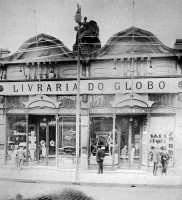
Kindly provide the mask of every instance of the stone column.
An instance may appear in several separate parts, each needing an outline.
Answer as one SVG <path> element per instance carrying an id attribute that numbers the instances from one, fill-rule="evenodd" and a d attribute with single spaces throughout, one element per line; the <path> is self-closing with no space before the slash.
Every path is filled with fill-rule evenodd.
<path id="1" fill-rule="evenodd" d="M 29 131 L 28 126 L 29 122 L 28 124 L 29 115 L 27 113 L 26 116 L 26 165 L 28 165 L 29 158 L 28 154 L 29 150 L 29 136 L 28 129 Z"/>
<path id="2" fill-rule="evenodd" d="M 2 143 L 4 147 L 0 152 L 0 165 L 5 165 L 6 163 L 6 125 L 5 127 L 6 121 L 6 113 L 2 110 L 4 110 L 4 98 L 5 100 L 4 96 L 0 96 L 0 127 L 1 133 L 0 131 L 1 145 Z"/>
<path id="3" fill-rule="evenodd" d="M 88 160 L 89 138 L 89 116 L 88 107 L 89 105 L 88 100 L 88 96 L 83 95 L 82 97 L 81 106 L 81 118 L 80 139 L 81 142 L 80 143 L 81 150 L 80 165 L 81 170 L 84 171 L 88 170 Z"/>
<path id="4" fill-rule="evenodd" d="M 88 148 L 89 142 L 89 117 L 88 115 L 86 116 L 81 116 L 81 160 L 80 158 L 81 162 L 81 170 L 86 171 L 84 170 L 88 170 L 88 155 L 89 151 L 88 153 L 89 146 Z"/>
<path id="5" fill-rule="evenodd" d="M 115 142 L 115 126 L 116 122 L 115 124 L 116 118 L 116 114 L 113 114 L 113 142 L 112 155 L 113 160 L 112 161 L 112 166 L 114 171 L 115 161 L 115 147 L 116 149 L 115 145 L 116 147 Z"/>
<path id="6" fill-rule="evenodd" d="M 143 119 L 141 134 L 142 134 L 141 137 L 142 155 L 141 154 L 142 162 L 141 169 L 145 171 L 149 171 L 148 170 L 149 163 L 148 165 L 149 159 L 148 160 L 149 154 L 149 145 L 150 127 L 151 115 L 149 114 L 147 114 L 147 117 Z"/>
<path id="7" fill-rule="evenodd" d="M 150 76 L 153 74 L 153 70 L 151 64 L 151 58 L 149 56 L 147 59 L 147 75 Z"/>
<path id="8" fill-rule="evenodd" d="M 59 117 L 57 113 L 55 117 L 56 119 L 56 144 L 55 142 L 56 146 L 55 149 L 56 147 L 56 168 L 58 168 L 58 164 L 59 154 Z"/>

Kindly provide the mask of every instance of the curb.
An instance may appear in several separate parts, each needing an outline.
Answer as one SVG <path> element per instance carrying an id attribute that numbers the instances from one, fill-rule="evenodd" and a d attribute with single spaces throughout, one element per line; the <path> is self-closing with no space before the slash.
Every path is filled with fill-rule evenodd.
<path id="1" fill-rule="evenodd" d="M 120 183 L 111 183 L 91 182 L 73 181 L 61 181 L 43 180 L 39 180 L 27 179 L 9 178 L 0 178 L 0 181 L 8 181 L 22 183 L 26 183 L 41 184 L 39 183 L 48 184 L 54 184 L 67 185 L 82 186 L 103 187 L 120 187 L 137 188 L 163 188 L 178 189 L 182 189 L 182 184 L 178 185 L 173 185 L 155 184 L 138 184 Z"/>

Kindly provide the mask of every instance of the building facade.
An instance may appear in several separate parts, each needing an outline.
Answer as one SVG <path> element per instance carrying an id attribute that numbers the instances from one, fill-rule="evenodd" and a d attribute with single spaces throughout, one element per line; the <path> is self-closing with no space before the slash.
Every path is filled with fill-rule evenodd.
<path id="1" fill-rule="evenodd" d="M 133 27 L 113 35 L 109 40 L 106 45 L 90 53 L 84 53 L 85 48 L 81 54 L 80 79 L 80 158 L 79 167 L 84 170 L 96 169 L 96 149 L 99 144 L 105 144 L 106 156 L 104 162 L 105 168 L 110 170 L 125 169 L 134 169 L 150 171 L 152 167 L 151 154 L 155 145 L 159 146 L 161 152 L 168 152 L 170 156 L 169 167 L 170 172 L 181 173 L 182 165 L 180 158 L 182 151 L 182 74 L 182 53 L 181 40 L 177 40 L 173 49 L 166 46 L 159 41 L 156 36 L 147 31 Z M 77 81 L 77 53 L 68 49 L 62 42 L 55 38 L 44 34 L 41 34 L 28 40 L 20 47 L 16 53 L 8 57 L 0 59 L 0 73 L 1 77 L 0 88 L 0 132 L 1 164 L 6 165 L 10 164 L 12 150 L 17 147 L 26 146 L 27 158 L 27 165 L 52 165 L 58 168 L 75 168 L 76 140 L 76 107 Z"/>

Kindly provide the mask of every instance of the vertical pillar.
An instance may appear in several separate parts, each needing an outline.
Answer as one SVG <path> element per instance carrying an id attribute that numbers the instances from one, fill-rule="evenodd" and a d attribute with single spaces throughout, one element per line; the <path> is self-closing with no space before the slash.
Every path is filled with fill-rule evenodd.
<path id="1" fill-rule="evenodd" d="M 82 109 L 81 112 L 81 138 L 80 142 L 81 150 L 81 163 L 80 161 L 81 165 L 80 168 L 85 171 L 86 170 L 88 170 L 88 161 L 89 145 L 89 140 L 90 142 L 89 133 L 89 117 L 88 112 L 85 108 L 85 110 Z M 82 105 L 83 107 L 83 102 Z M 86 102 L 85 104 L 87 104 Z"/>
<path id="2" fill-rule="evenodd" d="M 121 58 L 120 61 L 119 70 L 120 76 L 124 76 L 124 58 Z"/>
<path id="3" fill-rule="evenodd" d="M 132 68 L 131 70 L 131 65 L 130 58 L 127 58 L 126 65 L 127 72 L 126 76 L 130 76 L 131 74 Z"/>
<path id="4" fill-rule="evenodd" d="M 133 69 L 132 70 L 134 71 L 132 72 L 134 76 L 137 76 L 138 74 L 138 66 L 137 57 L 136 57 L 132 60 L 134 60 L 133 63 Z"/>
<path id="5" fill-rule="evenodd" d="M 140 74 L 141 76 L 145 76 L 146 74 L 146 70 L 144 64 L 144 57 L 141 57 L 140 64 Z"/>
<path id="6" fill-rule="evenodd" d="M 7 145 L 7 139 L 6 132 L 7 126 L 7 122 L 6 107 L 7 107 L 6 102 L 6 97 L 5 95 L 5 100 L 4 107 L 5 105 L 4 114 L 4 153 L 3 164 L 6 165 L 6 159 Z"/>
<path id="7" fill-rule="evenodd" d="M 39 121 L 37 121 L 36 124 L 36 141 L 37 139 L 36 146 L 36 158 L 38 164 L 40 157 L 40 150 L 39 137 Z"/>
<path id="8" fill-rule="evenodd" d="M 149 56 L 147 59 L 147 75 L 150 76 L 152 75 L 151 62 L 151 58 Z"/>
<path id="9" fill-rule="evenodd" d="M 116 114 L 113 114 L 113 142 L 112 155 L 113 153 L 112 157 L 113 161 L 112 159 L 112 165 L 114 171 L 115 159 L 115 145 L 116 147 L 115 142 L 115 126 Z"/>
<path id="10" fill-rule="evenodd" d="M 77 87 L 76 104 L 76 170 L 75 177 L 76 181 L 78 181 L 79 175 L 79 164 L 80 148 L 80 66 L 81 68 L 80 59 L 80 44 L 78 44 L 78 48 L 77 63 Z M 80 41 L 80 26 L 79 24 L 78 37 L 79 43 Z"/>
<path id="11" fill-rule="evenodd" d="M 120 153 L 121 145 L 121 123 L 120 120 L 117 124 L 117 138 L 118 152 L 118 161 L 119 167 L 120 169 L 121 162 L 120 158 L 121 154 L 120 156 L 121 152 Z"/>
<path id="12" fill-rule="evenodd" d="M 128 163 L 130 167 L 130 165 L 131 161 L 130 163 L 131 157 L 131 148 L 132 134 L 132 125 L 133 119 L 131 116 L 129 119 L 129 130 L 128 143 Z"/>
<path id="13" fill-rule="evenodd" d="M 150 128 L 151 124 L 151 115 L 149 114 L 147 114 L 147 163 L 149 162 L 148 156 L 149 154 L 149 144 L 150 136 L 151 126 Z M 147 164 L 147 167 L 148 169 L 149 164 Z"/>
<path id="14" fill-rule="evenodd" d="M 46 165 L 48 165 L 48 161 L 49 149 L 49 129 L 48 122 L 48 118 L 46 118 Z"/>
<path id="15" fill-rule="evenodd" d="M 150 132 L 150 125 L 151 115 L 149 114 L 146 115 L 148 116 L 141 121 L 143 121 L 142 125 L 141 129 L 142 127 L 141 134 L 141 149 L 140 153 L 141 161 L 141 169 L 145 171 L 146 170 L 148 170 L 149 164 L 149 153 L 150 149 L 149 148 Z"/>
<path id="16" fill-rule="evenodd" d="M 26 163 L 28 166 L 28 156 L 29 158 L 28 154 L 29 150 L 29 146 L 28 143 L 29 145 L 29 140 L 28 127 L 28 119 L 29 117 L 27 113 L 26 116 Z"/>
<path id="17" fill-rule="evenodd" d="M 56 148 L 55 146 L 56 150 L 56 168 L 58 168 L 58 161 L 59 157 L 58 159 L 59 155 L 59 119 L 58 115 L 54 116 L 56 117 Z"/>

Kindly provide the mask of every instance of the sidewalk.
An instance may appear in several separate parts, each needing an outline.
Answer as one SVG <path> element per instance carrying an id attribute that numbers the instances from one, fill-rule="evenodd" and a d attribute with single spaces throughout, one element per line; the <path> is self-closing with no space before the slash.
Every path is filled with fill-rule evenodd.
<path id="1" fill-rule="evenodd" d="M 161 187 L 178 188 L 182 188 L 182 176 L 166 175 L 161 175 L 153 176 L 152 174 L 139 171 L 119 170 L 112 172 L 106 172 L 103 174 L 98 174 L 94 171 L 79 172 L 78 180 L 76 182 L 76 174 L 74 170 L 67 170 L 51 168 L 41 167 L 42 168 L 25 167 L 21 170 L 13 170 L 9 168 L 1 167 L 0 170 L 0 180 L 18 182 L 42 183 L 54 184 L 71 185 L 88 185 L 96 187 L 98 186 L 103 187 L 107 186 L 112 187 L 120 187 L 118 186 L 127 187 Z"/>

